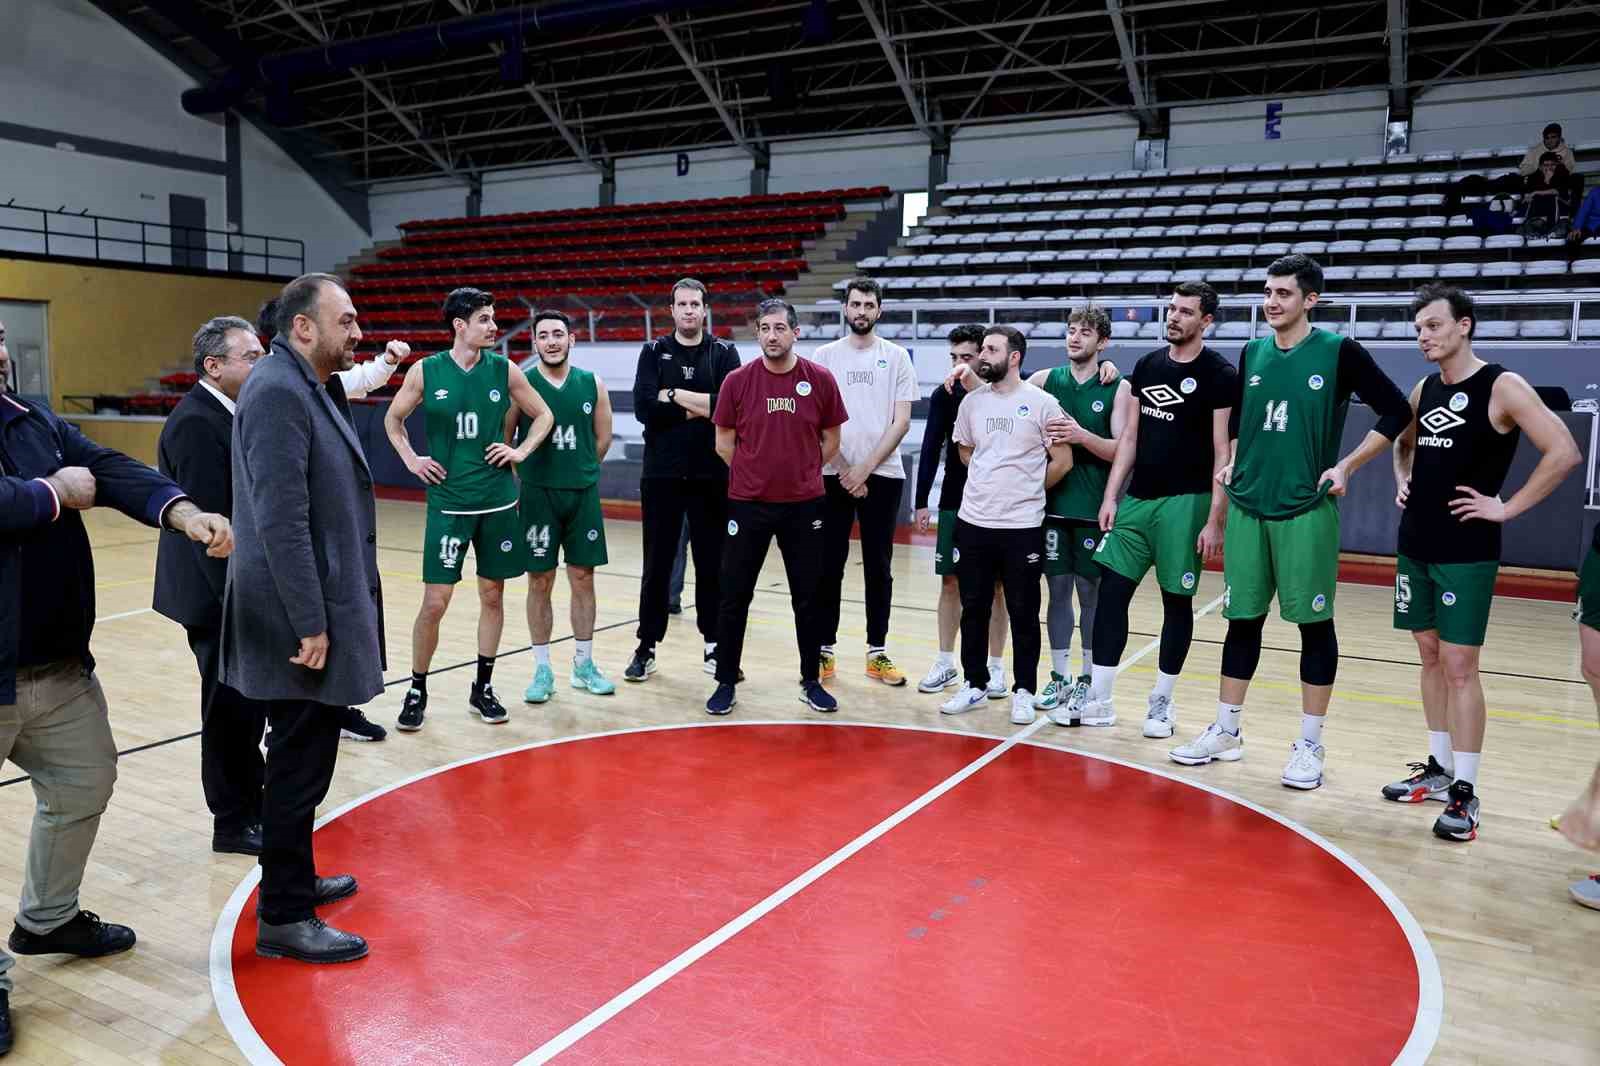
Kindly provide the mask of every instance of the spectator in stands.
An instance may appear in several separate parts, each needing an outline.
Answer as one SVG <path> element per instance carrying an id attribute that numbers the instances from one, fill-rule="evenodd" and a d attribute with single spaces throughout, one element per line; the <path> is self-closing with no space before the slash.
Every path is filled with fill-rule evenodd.
<path id="1" fill-rule="evenodd" d="M 8 350 L 5 344 L 5 323 L 0 322 L 0 394 L 11 391 L 10 370 L 10 359 Z"/>
<path id="2" fill-rule="evenodd" d="M 655 670 L 655 647 L 667 632 L 670 578 L 681 531 L 687 517 L 696 576 L 696 622 L 704 640 L 704 671 L 714 673 L 718 624 L 721 557 L 727 522 L 728 467 L 715 451 L 715 432 L 710 420 L 724 379 L 742 365 L 735 345 L 712 336 L 706 322 L 706 286 L 695 278 L 681 278 L 672 289 L 674 332 L 645 343 L 640 352 L 633 391 L 635 416 L 644 428 L 645 449 L 640 489 L 644 560 L 639 603 L 638 646 L 623 675 L 628 682 L 643 682 Z"/>
<path id="3" fill-rule="evenodd" d="M 1519 164 L 1518 171 L 1525 178 L 1531 176 L 1540 168 L 1545 153 L 1554 153 L 1569 174 L 1576 172 L 1575 158 L 1570 146 L 1564 143 L 1562 127 L 1557 123 L 1551 123 L 1544 128 L 1541 143 L 1532 146 L 1524 156 Z"/>
<path id="4" fill-rule="evenodd" d="M 1600 237 L 1600 187 L 1591 190 L 1584 198 L 1576 213 L 1571 229 L 1567 235 L 1567 242 L 1574 249 L 1586 239 Z M 0 326 L 0 342 L 3 342 L 3 326 Z M 3 359 L 3 343 L 0 343 L 0 359 Z"/>
<path id="5" fill-rule="evenodd" d="M 1561 238 L 1565 235 L 1572 219 L 1571 175 L 1557 152 L 1545 152 L 1539 162 L 1539 169 L 1525 179 L 1525 203 L 1526 215 L 1522 228 L 1523 235 L 1530 238 L 1551 237 Z"/>

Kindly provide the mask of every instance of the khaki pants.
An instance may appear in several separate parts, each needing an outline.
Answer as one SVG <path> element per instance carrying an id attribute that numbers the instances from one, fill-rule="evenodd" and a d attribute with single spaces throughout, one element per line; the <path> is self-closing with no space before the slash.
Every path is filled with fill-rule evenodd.
<path id="1" fill-rule="evenodd" d="M 36 935 L 49 933 L 78 913 L 78 891 L 101 816 L 108 804 L 116 777 L 117 752 L 109 725 L 105 696 L 97 679 L 76 662 L 58 662 L 18 671 L 16 703 L 0 705 L 0 759 L 7 758 L 30 775 L 37 802 L 16 923 Z M 0 950 L 0 991 L 10 991 L 11 956 Z"/>

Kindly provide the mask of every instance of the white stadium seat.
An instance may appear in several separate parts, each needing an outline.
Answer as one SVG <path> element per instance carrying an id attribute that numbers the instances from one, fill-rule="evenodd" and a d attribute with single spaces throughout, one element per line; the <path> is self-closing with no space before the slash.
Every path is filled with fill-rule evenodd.
<path id="1" fill-rule="evenodd" d="M 1359 240 L 1347 240 L 1333 241 L 1327 245 L 1327 253 L 1331 255 L 1347 255 L 1360 254 L 1364 247 L 1364 242 Z"/>
<path id="2" fill-rule="evenodd" d="M 1396 276 L 1396 267 L 1391 264 L 1370 264 L 1356 268 L 1356 279 L 1362 281 L 1384 281 L 1393 280 Z"/>
<path id="3" fill-rule="evenodd" d="M 1353 280 L 1355 276 L 1355 268 L 1346 266 L 1330 266 L 1324 268 L 1324 277 L 1326 281 L 1346 281 Z"/>
<path id="4" fill-rule="evenodd" d="M 1520 277 L 1523 272 L 1522 264 L 1514 262 L 1491 262 L 1483 265 L 1479 275 L 1484 278 L 1495 277 Z"/>
<path id="5" fill-rule="evenodd" d="M 1536 339 L 1551 340 L 1568 339 L 1570 336 L 1571 322 L 1547 320 L 1533 320 L 1520 323 L 1518 334 L 1521 339 Z"/>
<path id="6" fill-rule="evenodd" d="M 1440 277 L 1455 279 L 1473 278 L 1479 275 L 1480 264 L 1473 262 L 1448 262 L 1439 265 L 1438 269 Z"/>
<path id="7" fill-rule="evenodd" d="M 1209 283 L 1238 283 L 1243 277 L 1243 271 L 1236 268 L 1211 268 L 1206 271 L 1206 278 Z"/>
<path id="8" fill-rule="evenodd" d="M 1579 337 L 1583 339 L 1593 339 L 1600 338 L 1600 319 L 1582 319 L 1579 324 Z"/>
<path id="9" fill-rule="evenodd" d="M 1285 242 L 1267 242 L 1256 245 L 1255 256 L 1261 258 L 1275 258 L 1289 253 L 1291 249 L 1289 244 Z"/>
<path id="10" fill-rule="evenodd" d="M 1523 247 L 1525 243 L 1524 238 L 1518 234 L 1497 234 L 1485 238 L 1483 246 L 1486 250 L 1491 249 L 1514 249 Z"/>
<path id="11" fill-rule="evenodd" d="M 1438 270 L 1436 266 L 1431 264 L 1402 264 L 1397 271 L 1397 278 L 1404 280 L 1425 280 L 1433 278 L 1437 274 Z"/>
<path id="12" fill-rule="evenodd" d="M 1328 252 L 1329 246 L 1326 242 L 1318 241 L 1303 241 L 1292 244 L 1291 251 L 1312 256 L 1321 256 Z"/>
<path id="13" fill-rule="evenodd" d="M 1412 323 L 1397 321 L 1382 322 L 1379 335 L 1382 339 L 1395 340 L 1411 340 L 1415 338 L 1415 330 Z M 1358 321 L 1358 327 L 1363 323 Z"/>
<path id="14" fill-rule="evenodd" d="M 1136 279 L 1139 284 L 1165 284 L 1172 281 L 1173 272 L 1165 269 L 1158 269 L 1141 272 Z"/>
<path id="15" fill-rule="evenodd" d="M 1441 238 L 1429 236 L 1407 238 L 1403 245 L 1405 252 L 1435 252 L 1440 251 L 1443 243 Z"/>
<path id="16" fill-rule="evenodd" d="M 1337 203 L 1338 210 L 1349 211 L 1370 209 L 1373 205 L 1373 198 L 1366 196 L 1351 196 L 1341 198 Z"/>
<path id="17" fill-rule="evenodd" d="M 1523 264 L 1523 276 L 1540 276 L 1563 275 L 1567 274 L 1567 264 L 1562 260 L 1538 260 Z"/>
<path id="18" fill-rule="evenodd" d="M 1112 337 L 1120 339 L 1137 338 L 1139 330 L 1139 323 L 1119 320 L 1112 322 Z"/>
<path id="19" fill-rule="evenodd" d="M 1402 251 L 1403 241 L 1398 238 L 1380 238 L 1367 241 L 1364 248 L 1364 254 L 1392 254 Z"/>
<path id="20" fill-rule="evenodd" d="M 1143 339 L 1160 339 L 1165 337 L 1165 323 L 1160 321 L 1150 321 L 1140 324 L 1138 336 Z"/>
<path id="21" fill-rule="evenodd" d="M 1570 272 L 1574 275 L 1586 275 L 1591 276 L 1600 275 L 1600 258 L 1589 258 L 1574 261 L 1570 266 Z"/>
<path id="22" fill-rule="evenodd" d="M 1106 273 L 1102 279 L 1102 283 L 1108 285 L 1127 285 L 1136 284 L 1138 272 L 1133 270 L 1114 270 Z"/>
<path id="23" fill-rule="evenodd" d="M 1484 242 L 1482 237 L 1474 235 L 1463 235 L 1444 238 L 1442 249 L 1448 251 L 1479 250 L 1483 248 Z"/>
<path id="24" fill-rule="evenodd" d="M 1509 321 L 1483 321 L 1475 324 L 1475 337 L 1486 339 L 1513 339 L 1517 336 L 1518 323 Z"/>
<path id="25" fill-rule="evenodd" d="M 1245 339 L 1250 337 L 1250 322 L 1235 321 L 1220 323 L 1216 331 L 1216 336 L 1220 339 Z"/>

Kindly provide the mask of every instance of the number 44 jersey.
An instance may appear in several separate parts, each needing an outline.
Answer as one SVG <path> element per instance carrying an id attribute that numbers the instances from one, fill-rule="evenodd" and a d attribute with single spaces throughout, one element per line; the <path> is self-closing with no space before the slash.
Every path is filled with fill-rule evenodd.
<path id="1" fill-rule="evenodd" d="M 519 490 L 511 466 L 495 467 L 488 462 L 484 454 L 490 444 L 505 440 L 505 419 L 511 407 L 508 358 L 485 349 L 472 369 L 464 372 L 447 350 L 439 352 L 422 360 L 424 425 L 429 455 L 445 469 L 445 481 L 428 487 L 428 507 L 446 514 L 476 514 L 501 510 L 516 504 Z"/>
<path id="2" fill-rule="evenodd" d="M 569 364 L 565 380 L 559 385 L 550 382 L 539 367 L 529 368 L 528 379 L 552 411 L 555 423 L 550 435 L 518 469 L 524 486 L 560 489 L 585 489 L 598 483 L 600 468 L 595 432 L 594 411 L 598 401 L 596 379 L 593 373 Z M 524 415 L 519 421 L 518 440 L 529 430 L 532 421 Z"/>

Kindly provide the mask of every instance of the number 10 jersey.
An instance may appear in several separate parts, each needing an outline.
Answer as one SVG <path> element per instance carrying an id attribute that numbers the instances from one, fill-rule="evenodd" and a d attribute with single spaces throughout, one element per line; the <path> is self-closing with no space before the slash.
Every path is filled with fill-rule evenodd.
<path id="1" fill-rule="evenodd" d="M 429 508 L 448 514 L 479 514 L 505 509 L 516 504 L 519 490 L 511 466 L 495 467 L 488 462 L 484 453 L 490 444 L 505 441 L 505 420 L 512 404 L 509 394 L 509 363 L 506 357 L 485 349 L 470 371 L 463 371 L 447 349 L 423 359 L 423 408 L 428 454 L 445 469 L 445 480 L 427 489 Z"/>

